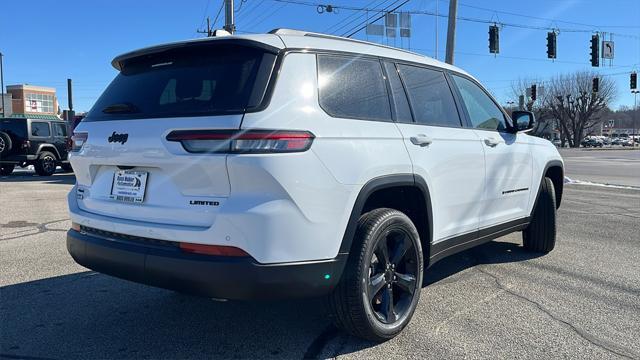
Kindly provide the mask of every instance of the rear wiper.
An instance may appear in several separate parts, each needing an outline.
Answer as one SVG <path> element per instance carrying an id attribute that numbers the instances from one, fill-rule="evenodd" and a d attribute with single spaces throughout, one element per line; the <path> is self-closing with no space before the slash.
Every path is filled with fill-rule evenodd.
<path id="1" fill-rule="evenodd" d="M 103 113 L 112 114 L 127 114 L 139 112 L 136 106 L 130 103 L 117 103 L 108 106 L 103 109 L 102 110 Z"/>

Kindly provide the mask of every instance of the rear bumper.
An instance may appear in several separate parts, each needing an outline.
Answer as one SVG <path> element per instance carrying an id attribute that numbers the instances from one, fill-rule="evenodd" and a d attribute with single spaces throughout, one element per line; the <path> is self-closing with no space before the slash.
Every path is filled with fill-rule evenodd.
<path id="1" fill-rule="evenodd" d="M 202 296 L 225 299 L 277 299 L 321 296 L 331 291 L 339 279 L 346 259 L 346 255 L 340 255 L 334 259 L 280 264 L 259 264 L 251 257 L 239 258 L 192 254 L 183 252 L 173 242 L 143 242 L 109 238 L 70 229 L 67 234 L 67 249 L 76 262 L 95 271 L 135 282 Z"/>
<path id="2" fill-rule="evenodd" d="M 0 158 L 0 163 L 11 163 L 15 164 L 30 161 L 36 160 L 36 156 L 34 155 L 15 154 L 11 154 L 9 155 L 3 156 L 1 160 Z"/>

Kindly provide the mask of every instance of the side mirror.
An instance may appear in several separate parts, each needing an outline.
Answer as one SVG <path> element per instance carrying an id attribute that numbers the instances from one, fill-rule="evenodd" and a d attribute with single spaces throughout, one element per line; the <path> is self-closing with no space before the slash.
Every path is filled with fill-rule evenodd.
<path id="1" fill-rule="evenodd" d="M 535 117 L 533 113 L 529 111 L 513 111 L 511 117 L 513 121 L 513 132 L 525 131 L 532 129 L 535 125 Z"/>

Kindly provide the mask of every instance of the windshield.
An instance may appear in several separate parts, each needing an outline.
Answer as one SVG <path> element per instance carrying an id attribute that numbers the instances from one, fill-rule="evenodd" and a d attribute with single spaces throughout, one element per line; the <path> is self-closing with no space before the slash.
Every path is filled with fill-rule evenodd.
<path id="1" fill-rule="evenodd" d="M 275 61 L 276 56 L 261 49 L 231 44 L 221 45 L 197 45 L 164 51 L 160 53 L 145 55 L 125 61 L 120 72 L 91 109 L 85 121 L 133 119 L 140 118 L 163 117 L 198 116 L 217 114 L 242 113 L 248 108 L 256 107 L 262 102 Z"/>

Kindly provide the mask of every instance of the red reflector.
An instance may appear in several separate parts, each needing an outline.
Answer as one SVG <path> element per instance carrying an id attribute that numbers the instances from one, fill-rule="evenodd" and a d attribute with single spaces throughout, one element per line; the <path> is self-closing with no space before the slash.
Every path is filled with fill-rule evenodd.
<path id="1" fill-rule="evenodd" d="M 239 257 L 248 257 L 249 255 L 244 251 L 238 248 L 229 246 L 211 245 L 188 243 L 180 243 L 179 245 L 180 249 L 186 252 L 199 254 L 220 256 Z"/>
<path id="2" fill-rule="evenodd" d="M 72 221 L 71 228 L 72 229 L 79 232 L 81 229 L 80 224 L 73 222 Z"/>

